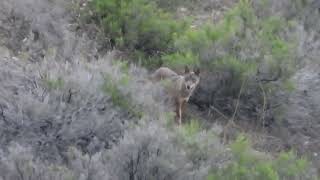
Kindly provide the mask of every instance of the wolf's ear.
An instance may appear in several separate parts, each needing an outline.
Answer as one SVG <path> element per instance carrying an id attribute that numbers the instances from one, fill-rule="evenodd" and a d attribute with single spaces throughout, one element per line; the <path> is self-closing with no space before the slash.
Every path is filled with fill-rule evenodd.
<path id="1" fill-rule="evenodd" d="M 197 76 L 201 75 L 200 74 L 200 68 L 195 68 L 195 71 L 194 71 Z"/>
<path id="2" fill-rule="evenodd" d="M 189 73 L 190 71 L 188 66 L 186 64 L 185 69 L 185 74 Z"/>

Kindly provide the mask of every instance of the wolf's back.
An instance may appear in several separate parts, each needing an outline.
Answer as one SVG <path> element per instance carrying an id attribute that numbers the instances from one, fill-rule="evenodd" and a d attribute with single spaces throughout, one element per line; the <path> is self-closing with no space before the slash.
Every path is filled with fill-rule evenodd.
<path id="1" fill-rule="evenodd" d="M 157 81 L 164 80 L 170 78 L 171 78 L 178 75 L 177 73 L 176 73 L 172 70 L 166 67 L 162 67 L 158 69 L 152 74 L 151 73 L 150 79 L 153 81 Z"/>

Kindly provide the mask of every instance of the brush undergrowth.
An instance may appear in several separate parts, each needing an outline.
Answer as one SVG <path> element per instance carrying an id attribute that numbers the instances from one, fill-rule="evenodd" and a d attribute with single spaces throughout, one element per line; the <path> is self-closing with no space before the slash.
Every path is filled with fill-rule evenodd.
<path id="1" fill-rule="evenodd" d="M 309 164 L 307 160 L 303 158 L 299 158 L 292 152 L 283 152 L 279 154 L 277 158 L 271 159 L 261 154 L 254 154 L 250 148 L 250 143 L 245 137 L 241 135 L 237 139 L 231 146 L 231 150 L 233 155 L 233 160 L 229 164 L 222 168 L 213 168 L 207 179 L 210 180 L 217 180 L 221 179 L 232 180 L 245 180 L 256 179 L 269 180 L 292 179 L 313 179 L 307 175 Z"/>
<path id="2" fill-rule="evenodd" d="M 104 35 L 110 39 L 118 49 L 130 52 L 130 56 L 142 65 L 148 68 L 153 68 L 164 65 L 177 69 L 185 65 L 196 65 L 209 72 L 220 71 L 230 72 L 232 84 L 227 88 L 231 92 L 236 92 L 227 95 L 236 97 L 243 83 L 249 80 L 251 85 L 257 89 L 261 86 L 268 97 L 280 89 L 294 89 L 293 85 L 288 80 L 295 70 L 296 50 L 296 40 L 291 37 L 289 32 L 292 28 L 293 23 L 280 16 L 270 14 L 266 16 L 261 16 L 258 9 L 254 8 L 251 0 L 241 0 L 225 14 L 224 18 L 217 24 L 208 23 L 196 28 L 190 28 L 190 21 L 174 19 L 173 14 L 162 9 L 158 8 L 159 4 L 145 0 L 93 0 L 88 7 L 94 14 L 89 17 L 103 29 Z M 260 159 L 250 152 L 248 141 L 241 137 L 231 146 L 233 159 L 228 166 L 219 169 L 212 168 L 207 180 L 220 179 L 266 179 L 270 180 L 285 179 L 297 179 L 304 177 L 308 164 L 306 160 L 298 158 L 292 152 L 280 154 L 277 159 Z M 198 162 L 193 158 L 197 151 L 202 155 L 202 148 L 195 140 L 195 136 L 201 128 L 196 120 L 182 127 L 180 142 L 189 149 L 189 155 L 194 162 Z M 111 94 L 113 102 L 119 106 L 135 113 L 126 95 L 121 94 L 115 82 L 109 78 L 104 89 Z M 123 78 L 120 82 L 125 83 L 129 79 Z M 280 75 L 274 79 L 275 74 Z M 244 94 L 250 88 L 246 88 Z M 262 97 L 258 92 L 257 96 Z"/>
<path id="3" fill-rule="evenodd" d="M 218 71 L 231 72 L 231 77 L 232 85 L 228 88 L 232 96 L 236 96 L 234 92 L 238 92 L 242 83 L 245 79 L 259 79 L 255 84 L 258 88 L 258 81 L 262 81 L 265 89 L 274 86 L 271 79 L 279 72 L 279 77 L 273 79 L 280 83 L 282 89 L 292 89 L 293 85 L 288 86 L 288 80 L 291 76 L 294 70 L 295 64 L 295 54 L 296 44 L 294 39 L 287 34 L 293 23 L 291 23 L 281 16 L 271 15 L 260 16 L 257 7 L 254 8 L 251 0 L 241 0 L 234 7 L 227 11 L 223 19 L 218 24 L 206 23 L 196 28 L 190 28 L 191 24 L 190 21 L 179 19 L 174 19 L 172 12 L 168 12 L 164 9 L 158 8 L 159 2 L 143 0 L 127 0 L 121 1 L 111 0 L 93 0 L 87 8 L 94 13 L 90 17 L 94 23 L 98 24 L 103 29 L 105 36 L 112 40 L 117 48 L 130 52 L 131 59 L 135 59 L 137 63 L 152 69 L 163 65 L 168 66 L 174 69 L 178 69 L 186 65 L 200 66 L 202 70 L 212 72 Z M 273 92 L 280 88 L 270 88 Z"/>
<path id="4" fill-rule="evenodd" d="M 105 80 L 102 89 L 111 96 L 111 101 L 112 99 L 113 104 L 123 109 L 128 111 L 131 114 L 139 119 L 141 119 L 143 115 L 143 113 L 142 109 L 138 106 L 134 104 L 131 98 L 131 94 L 123 92 L 120 87 L 125 87 L 129 88 L 128 84 L 130 80 L 129 73 L 128 75 L 129 68 L 128 64 L 124 62 L 118 61 L 117 64 L 113 64 L 116 66 L 119 66 L 120 71 L 122 72 L 122 76 L 118 79 L 117 79 L 113 77 L 109 74 L 105 74 L 104 76 Z"/>

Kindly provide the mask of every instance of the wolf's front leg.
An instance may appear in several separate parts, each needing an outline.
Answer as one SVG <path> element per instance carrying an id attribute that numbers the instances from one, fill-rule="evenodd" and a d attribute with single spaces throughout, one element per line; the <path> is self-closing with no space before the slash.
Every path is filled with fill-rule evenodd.
<path id="1" fill-rule="evenodd" d="M 179 109 L 179 125 L 183 124 L 182 123 L 182 103 L 179 99 L 179 107 L 178 105 Z"/>
<path id="2" fill-rule="evenodd" d="M 182 105 L 180 100 L 178 98 L 176 101 L 176 120 L 180 126 L 182 120 L 181 119 L 182 109 L 181 111 L 182 106 L 181 108 Z"/>

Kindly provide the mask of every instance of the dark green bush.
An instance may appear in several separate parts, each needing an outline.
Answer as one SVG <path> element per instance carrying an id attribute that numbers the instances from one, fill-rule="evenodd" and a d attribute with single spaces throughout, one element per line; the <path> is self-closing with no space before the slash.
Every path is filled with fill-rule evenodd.
<path id="1" fill-rule="evenodd" d="M 162 56 L 162 60 L 164 64 L 165 65 L 169 67 L 179 68 L 183 68 L 186 65 L 199 65 L 199 60 L 198 56 L 189 51 L 190 52 L 182 53 L 175 53 L 168 55 L 166 55 Z"/>
<path id="2" fill-rule="evenodd" d="M 226 167 L 220 168 L 215 168 L 210 172 L 212 173 L 208 176 L 208 180 L 218 180 L 222 179 L 229 180 L 254 180 L 258 179 L 265 180 L 295 179 L 305 179 L 307 178 L 306 174 L 308 166 L 308 161 L 302 158 L 297 158 L 293 152 L 281 153 L 277 159 L 271 159 L 258 154 L 254 155 L 250 150 L 250 145 L 247 139 L 242 136 L 240 136 L 231 146 L 233 157 L 233 161 L 229 163 Z"/>
<path id="3" fill-rule="evenodd" d="M 288 40 L 284 34 L 288 26 L 286 21 L 282 18 L 278 16 L 264 17 L 258 17 L 255 12 L 250 1 L 246 0 L 241 0 L 234 8 L 227 12 L 223 20 L 219 23 L 215 25 L 208 24 L 196 30 L 189 29 L 175 40 L 175 50 L 182 54 L 188 54 L 192 53 L 194 57 L 198 57 L 203 68 L 212 71 L 223 68 L 232 72 L 242 79 L 244 75 L 258 76 L 259 70 L 264 69 L 271 70 L 265 74 L 271 74 L 280 69 L 288 76 L 283 78 L 288 78 L 292 71 L 292 55 L 295 48 L 289 44 L 294 42 Z M 174 59 L 181 62 L 178 57 Z"/>
<path id="4" fill-rule="evenodd" d="M 125 48 L 131 51 L 136 50 L 144 52 L 147 55 L 158 55 L 162 53 L 166 53 L 172 51 L 174 37 L 183 32 L 186 27 L 187 23 L 182 21 L 175 21 L 171 15 L 172 14 L 167 13 L 162 10 L 157 8 L 156 4 L 150 1 L 144 0 L 124 0 L 120 1 L 116 0 L 93 0 L 90 6 L 97 16 L 98 16 L 99 22 L 103 28 L 106 35 L 115 41 L 118 48 Z"/>
<path id="5" fill-rule="evenodd" d="M 274 109 L 264 109 L 271 104 L 277 104 L 274 94 L 280 90 L 293 90 L 293 85 L 288 81 L 294 71 L 297 55 L 295 39 L 290 31 L 291 26 L 289 22 L 281 16 L 275 16 L 271 15 L 259 16 L 257 7 L 253 6 L 252 1 L 246 0 L 240 0 L 233 8 L 226 12 L 223 19 L 216 24 L 208 23 L 193 29 L 189 28 L 182 34 L 175 37 L 174 46 L 174 52 L 168 55 L 162 56 L 163 63 L 171 67 L 178 68 L 186 64 L 193 64 L 200 65 L 202 72 L 227 72 L 228 76 L 222 78 L 225 83 L 220 87 L 218 93 L 216 89 L 209 89 L 209 84 L 199 84 L 205 92 L 199 92 L 198 94 L 208 93 L 210 90 L 216 97 L 223 98 L 238 98 L 241 87 L 244 86 L 241 97 L 241 106 L 239 111 L 244 112 L 253 119 L 260 118 L 262 112 L 268 111 L 268 114 L 273 114 Z M 234 107 L 227 107 L 223 105 L 215 104 L 217 102 L 207 102 L 212 103 L 219 109 L 227 109 L 225 113 L 234 112 Z M 252 111 L 253 108 L 258 111 Z"/>

